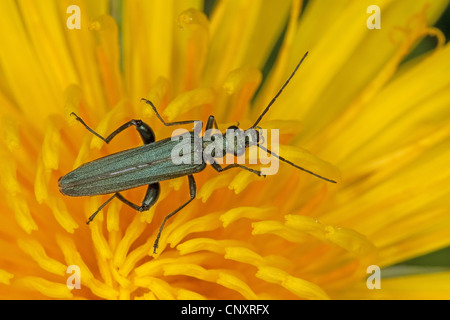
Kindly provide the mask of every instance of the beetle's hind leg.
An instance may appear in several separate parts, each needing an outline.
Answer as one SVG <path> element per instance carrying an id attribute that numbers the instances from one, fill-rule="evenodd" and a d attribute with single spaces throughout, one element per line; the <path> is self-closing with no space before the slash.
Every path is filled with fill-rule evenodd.
<path id="1" fill-rule="evenodd" d="M 137 211 L 141 212 L 146 211 L 154 205 L 158 199 L 160 194 L 160 185 L 158 182 L 150 184 L 149 183 L 146 194 L 142 203 L 140 206 L 131 202 L 125 198 L 119 193 L 116 193 L 116 197 L 121 201 L 124 203 Z"/>
<path id="2" fill-rule="evenodd" d="M 110 201 L 116 197 L 124 203 L 137 211 L 141 212 L 147 210 L 155 204 L 159 197 L 160 193 L 160 184 L 157 182 L 149 185 L 146 194 L 142 203 L 140 206 L 135 204 L 123 197 L 120 193 L 116 193 L 97 209 L 88 219 L 87 224 L 88 224 L 94 219 L 98 212 L 104 208 Z M 196 184 L 193 175 L 188 175 L 190 195 L 190 199 L 178 208 L 166 216 L 163 221 L 159 229 L 156 239 L 154 243 L 154 252 L 155 254 L 158 247 L 159 240 L 166 221 L 177 213 L 192 201 L 196 196 Z"/>
<path id="3" fill-rule="evenodd" d="M 117 192 L 98 208 L 88 219 L 87 224 L 89 224 L 95 217 L 98 213 L 100 211 L 112 200 L 116 197 L 118 199 L 135 210 L 141 212 L 146 211 L 154 205 L 158 199 L 160 194 L 160 185 L 157 181 L 156 183 L 150 184 L 148 186 L 145 197 L 140 206 L 131 202 L 125 198 L 119 193 Z"/>
<path id="4" fill-rule="evenodd" d="M 93 221 L 97 214 L 112 200 L 116 197 L 117 193 L 116 193 L 100 206 L 88 219 L 86 223 L 88 224 Z"/>
<path id="5" fill-rule="evenodd" d="M 113 132 L 106 138 L 103 137 L 92 129 L 78 116 L 73 112 L 70 114 L 75 116 L 77 121 L 78 121 L 90 132 L 105 142 L 108 143 L 119 133 L 131 126 L 135 126 L 143 141 L 145 145 L 146 144 L 154 142 L 156 140 L 155 135 L 152 129 L 147 124 L 140 120 L 131 120 L 124 124 Z"/>
<path id="6" fill-rule="evenodd" d="M 188 175 L 189 185 L 190 194 L 190 198 L 188 201 L 172 212 L 165 217 L 161 225 L 155 241 L 154 244 L 154 249 L 153 253 L 156 253 L 156 251 L 158 247 L 160 237 L 166 221 L 177 213 L 187 205 L 193 200 L 195 199 L 196 195 L 196 184 L 193 175 Z"/>

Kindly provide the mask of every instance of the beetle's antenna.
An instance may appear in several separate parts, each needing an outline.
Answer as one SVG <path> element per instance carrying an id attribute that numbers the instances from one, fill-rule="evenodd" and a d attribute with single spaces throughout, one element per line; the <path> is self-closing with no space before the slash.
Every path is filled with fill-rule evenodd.
<path id="1" fill-rule="evenodd" d="M 253 125 L 251 128 L 251 129 L 256 127 L 263 117 L 268 111 L 269 109 L 276 100 L 281 93 L 287 85 L 296 72 L 299 67 L 302 63 L 308 54 L 308 52 L 305 53 L 305 54 L 297 65 L 293 72 L 292 73 L 286 81 L 278 92 L 270 102 Z"/>
<path id="2" fill-rule="evenodd" d="M 280 160 L 285 162 L 295 167 L 312 175 L 331 183 L 337 183 L 336 181 L 326 178 L 315 173 L 299 166 L 284 158 L 276 154 L 270 150 L 264 147 L 259 144 L 256 145 L 261 149 L 274 156 Z"/>

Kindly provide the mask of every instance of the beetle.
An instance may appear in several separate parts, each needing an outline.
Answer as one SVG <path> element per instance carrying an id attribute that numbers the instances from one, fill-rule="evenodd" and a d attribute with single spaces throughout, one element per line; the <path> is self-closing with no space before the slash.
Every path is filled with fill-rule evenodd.
<path id="1" fill-rule="evenodd" d="M 121 126 L 105 138 L 94 131 L 79 117 L 75 113 L 71 113 L 86 129 L 99 138 L 108 143 L 118 134 L 127 128 L 134 126 L 140 135 L 144 145 L 109 155 L 84 164 L 60 178 L 58 182 L 60 192 L 65 195 L 74 197 L 113 194 L 110 198 L 99 207 L 87 220 L 88 225 L 106 205 L 115 198 L 137 211 L 142 212 L 147 210 L 155 204 L 160 194 L 160 182 L 185 176 L 188 178 L 190 199 L 165 217 L 160 227 L 153 246 L 153 252 L 156 253 L 160 237 L 165 224 L 168 220 L 196 198 L 196 183 L 193 175 L 205 169 L 206 163 L 203 159 L 199 159 L 199 152 L 205 149 L 211 141 L 200 138 L 202 142 L 199 150 L 194 147 L 189 155 L 194 161 L 190 163 L 174 164 L 171 157 L 171 152 L 178 142 L 168 138 L 156 141 L 154 132 L 147 124 L 140 120 L 131 120 Z M 256 146 L 282 161 L 328 182 L 336 183 L 336 181 L 326 178 L 299 166 L 273 152 L 261 145 L 261 137 L 255 129 L 260 129 L 258 124 L 290 81 L 308 53 L 307 51 L 292 73 L 252 126 L 248 130 L 255 130 L 256 134 L 253 139 L 248 138 L 244 142 L 238 138 L 233 145 L 224 144 L 225 152 L 240 155 L 237 150 L 238 144 L 245 148 Z M 148 187 L 141 205 L 133 203 L 126 198 L 119 192 L 145 185 Z M 231 164 L 224 167 L 213 161 L 211 165 L 216 171 L 221 172 L 233 168 L 240 168 L 261 176 L 262 172 L 239 164 Z M 140 99 L 152 108 L 156 115 L 163 125 L 168 126 L 191 124 L 197 121 L 191 120 L 172 122 L 165 122 L 151 101 L 144 99 Z M 215 117 L 210 115 L 206 124 L 205 132 L 213 128 L 218 129 Z M 231 126 L 227 129 L 236 130 L 242 133 L 244 131 L 235 126 Z M 195 131 L 188 132 L 191 138 L 197 138 Z M 237 136 L 243 139 L 243 135 Z"/>

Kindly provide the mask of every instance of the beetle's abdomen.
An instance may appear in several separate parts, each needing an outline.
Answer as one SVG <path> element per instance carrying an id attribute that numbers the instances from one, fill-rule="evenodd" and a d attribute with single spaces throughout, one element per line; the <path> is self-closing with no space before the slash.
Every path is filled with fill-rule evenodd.
<path id="1" fill-rule="evenodd" d="M 70 196 L 83 196 L 105 194 L 113 193 L 149 184 L 160 181 L 172 179 L 186 175 L 196 173 L 204 169 L 205 165 L 202 161 L 191 161 L 194 163 L 182 164 L 174 164 L 171 158 L 171 150 L 177 142 L 172 141 L 168 138 L 154 143 L 136 148 L 127 150 L 104 157 L 85 164 L 67 174 L 59 179 L 59 189 L 61 193 Z M 196 154 L 193 159 L 198 157 Z"/>

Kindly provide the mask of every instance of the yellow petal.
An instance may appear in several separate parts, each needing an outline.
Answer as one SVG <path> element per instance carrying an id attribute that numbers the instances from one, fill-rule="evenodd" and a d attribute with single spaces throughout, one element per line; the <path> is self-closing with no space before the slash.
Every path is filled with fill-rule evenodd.
<path id="1" fill-rule="evenodd" d="M 360 256 L 366 255 L 374 251 L 375 249 L 374 245 L 363 235 L 353 230 L 339 227 L 335 227 L 328 225 L 323 225 L 318 221 L 310 217 L 294 215 L 285 215 L 286 225 L 295 229 L 312 235 L 323 241 L 328 240 L 348 251 Z"/>
<path id="2" fill-rule="evenodd" d="M 7 115 L 3 115 L 2 114 L 0 124 L 1 122 L 1 127 L 2 137 L 5 144 L 10 151 L 14 150 L 20 146 L 20 138 L 19 134 L 18 123 L 14 118 Z"/>
<path id="3" fill-rule="evenodd" d="M 232 174 L 231 172 L 229 173 L 224 173 L 211 178 L 203 184 L 197 194 L 197 198 L 201 199 L 204 204 L 210 197 L 215 190 L 222 188 L 228 185 L 229 183 L 230 177 Z"/>
<path id="4" fill-rule="evenodd" d="M 110 15 L 102 15 L 88 26 L 90 31 L 91 29 L 97 36 L 98 44 L 96 47 L 97 58 L 99 62 L 100 71 L 106 96 L 109 105 L 114 105 L 118 103 L 123 93 L 122 81 L 120 70 L 119 68 L 120 60 L 119 54 L 118 27 L 115 20 Z"/>
<path id="5" fill-rule="evenodd" d="M 103 225 L 97 221 L 93 221 L 90 225 L 92 240 L 92 241 L 95 246 L 98 253 L 103 260 L 107 260 L 111 259 L 113 255 L 109 246 L 103 234 L 103 233 L 102 229 Z"/>
<path id="6" fill-rule="evenodd" d="M 17 193 L 21 190 L 20 185 L 17 180 L 16 165 L 13 159 L 9 154 L 1 152 L 0 157 L 1 157 L 0 164 L 0 169 L 2 173 L 0 180 L 1 184 L 9 193 L 13 195 Z"/>
<path id="7" fill-rule="evenodd" d="M 167 243 L 170 243 L 171 247 L 175 246 L 184 238 L 189 234 L 198 232 L 211 231 L 217 229 L 220 225 L 219 217 L 219 213 L 211 213 L 191 220 L 185 223 L 177 228 L 173 230 L 167 238 Z"/>
<path id="8" fill-rule="evenodd" d="M 278 221 L 273 221 L 268 220 L 252 223 L 252 229 L 253 227 L 252 235 L 270 234 L 274 234 L 283 238 L 291 242 L 298 243 L 304 242 L 307 239 L 305 235 L 293 229 L 288 227 L 282 223 Z"/>
<path id="9" fill-rule="evenodd" d="M 149 238 L 144 245 L 142 245 L 128 253 L 126 259 L 119 269 L 119 274 L 125 277 L 126 276 L 133 270 L 138 262 L 142 259 L 148 255 L 149 251 L 153 248 L 154 240 L 155 239 Z"/>
<path id="10" fill-rule="evenodd" d="M 206 300 L 206 297 L 193 291 L 184 289 L 179 289 L 177 293 L 177 299 L 180 300 Z"/>
<path id="11" fill-rule="evenodd" d="M 197 0 L 192 0 L 180 2 L 172 0 L 168 1 L 159 1 L 123 2 L 123 24 L 122 22 L 124 76 L 127 92 L 129 92 L 131 101 L 136 101 L 145 96 L 148 90 L 158 77 L 163 77 L 169 79 L 175 79 L 172 75 L 173 61 L 179 61 L 174 58 L 174 33 L 182 31 L 177 28 L 176 22 L 179 15 L 188 8 L 200 9 L 202 3 Z M 146 21 L 146 28 L 141 29 L 141 21 Z M 136 50 L 135 43 L 140 43 L 139 50 Z M 150 15 L 153 19 L 147 19 Z M 178 73 L 174 72 L 174 76 Z"/>
<path id="12" fill-rule="evenodd" d="M 215 94 L 213 90 L 209 88 L 199 88 L 181 94 L 171 101 L 162 114 L 167 117 L 168 121 L 173 121 L 179 117 L 179 116 L 196 107 L 200 107 L 205 104 L 209 104 L 213 102 L 215 97 Z"/>
<path id="13" fill-rule="evenodd" d="M 56 237 L 56 242 L 64 255 L 67 266 L 74 265 L 79 266 L 81 275 L 81 280 L 82 284 L 87 284 L 91 283 L 91 280 L 95 280 L 93 275 L 88 266 L 83 260 L 81 256 L 71 238 L 57 234 Z"/>
<path id="14" fill-rule="evenodd" d="M 143 278 L 135 278 L 134 283 L 137 286 L 149 289 L 158 299 L 165 300 L 174 300 L 176 292 L 170 285 L 170 284 L 163 280 L 158 278 L 148 277 Z"/>
<path id="15" fill-rule="evenodd" d="M 207 238 L 196 238 L 184 242 L 178 245 L 177 249 L 180 253 L 182 255 L 204 250 L 221 254 L 225 254 L 226 247 L 239 246 L 243 246 L 247 244 L 241 241 L 231 240 L 218 240 Z"/>
<path id="16" fill-rule="evenodd" d="M 337 228 L 330 226 L 325 227 L 325 235 L 327 240 L 329 240 L 348 251 L 360 256 L 368 254 L 375 250 L 374 245 L 365 237 L 361 234 L 353 230 L 344 228 Z"/>
<path id="17" fill-rule="evenodd" d="M 16 219 L 21 228 L 29 234 L 34 230 L 38 229 L 37 225 L 31 215 L 30 209 L 26 201 L 21 196 L 17 195 L 18 196 L 12 196 L 8 197 L 8 203 L 10 207 L 11 207 L 15 214 Z"/>
<path id="18" fill-rule="evenodd" d="M 356 284 L 350 289 L 344 293 L 342 297 L 345 299 L 387 299 L 394 300 L 398 299 L 403 300 L 449 300 L 450 285 L 448 280 L 450 276 L 450 272 L 439 272 L 437 273 L 412 275 L 392 278 L 381 278 L 381 289 L 368 290 L 365 281 Z M 381 271 L 381 275 L 383 275 L 383 271 Z"/>
<path id="19" fill-rule="evenodd" d="M 295 294 L 300 298 L 313 299 L 329 299 L 328 295 L 318 286 L 312 283 L 307 281 L 290 275 L 284 271 L 273 267 L 262 266 L 258 268 L 256 276 L 270 283 L 278 284 Z"/>
<path id="20" fill-rule="evenodd" d="M 217 279 L 217 283 L 225 287 L 233 290 L 238 292 L 246 299 L 253 300 L 257 299 L 257 296 L 252 290 L 245 282 L 238 278 L 232 275 L 227 273 L 222 272 L 220 273 L 219 274 L 219 278 Z"/>
<path id="21" fill-rule="evenodd" d="M 144 230 L 147 225 L 146 223 L 141 223 L 139 215 L 136 215 L 131 223 L 128 227 L 123 237 L 119 243 L 116 249 L 113 260 L 116 267 L 120 267 L 124 262 L 129 249 L 133 243 L 141 234 Z"/>
<path id="22" fill-rule="evenodd" d="M 177 23 L 179 28 L 175 33 L 175 42 L 176 50 L 174 50 L 175 60 L 173 67 L 173 78 L 176 82 L 176 91 L 183 92 L 199 86 L 208 51 L 209 37 L 209 22 L 203 12 L 193 8 L 189 8 L 178 15 Z"/>
<path id="23" fill-rule="evenodd" d="M 92 292 L 94 294 L 99 297 L 106 299 L 114 300 L 118 298 L 119 296 L 119 292 L 115 289 L 109 286 L 94 278 L 91 278 L 87 284 L 86 284 Z M 83 279 L 83 275 L 81 278 Z"/>
<path id="24" fill-rule="evenodd" d="M 67 209 L 65 204 L 61 198 L 56 198 L 52 197 L 49 201 L 49 206 L 51 207 L 53 215 L 55 216 L 55 218 L 62 227 L 69 233 L 74 233 L 74 230 L 78 228 L 79 226 L 72 217 Z"/>
<path id="25" fill-rule="evenodd" d="M 229 210 L 225 213 L 220 216 L 220 219 L 223 223 L 225 229 L 229 224 L 242 218 L 245 218 L 257 220 L 263 220 L 268 218 L 272 216 L 272 215 L 276 211 L 274 207 L 258 208 L 260 207 L 238 207 Z"/>
<path id="26" fill-rule="evenodd" d="M 14 278 L 14 275 L 2 269 L 0 269 L 0 283 L 8 285 L 11 283 L 10 279 Z"/>
<path id="27" fill-rule="evenodd" d="M 37 240 L 31 239 L 18 239 L 18 244 L 21 249 L 26 253 L 30 255 L 33 260 L 36 261 L 41 268 L 47 271 L 61 276 L 65 275 L 67 267 L 60 262 L 47 256 L 44 248 Z"/>
<path id="28" fill-rule="evenodd" d="M 73 297 L 71 291 L 65 283 L 58 283 L 46 280 L 46 279 L 38 277 L 34 277 L 28 276 L 30 277 L 24 277 L 16 280 L 15 283 L 26 288 L 31 290 L 35 290 L 50 298 L 68 299 Z"/>
<path id="29" fill-rule="evenodd" d="M 59 164 L 59 157 L 60 135 L 59 130 L 62 119 L 58 117 L 49 117 L 46 122 L 46 129 L 42 146 L 42 157 L 45 168 L 50 169 L 57 169 Z"/>
<path id="30" fill-rule="evenodd" d="M 241 1 L 224 1 L 218 3 L 211 18 L 211 41 L 209 57 L 204 76 L 205 83 L 212 84 L 216 88 L 223 80 L 229 72 L 242 66 L 248 66 L 261 68 L 263 62 L 268 55 L 279 34 L 284 26 L 285 19 L 288 13 L 290 1 L 279 1 L 275 3 L 260 1 L 243 2 Z"/>
<path id="31" fill-rule="evenodd" d="M 240 171 L 242 172 L 237 173 L 233 180 L 229 183 L 228 187 L 230 190 L 234 190 L 234 194 L 238 194 L 245 190 L 250 183 L 262 179 L 253 173 L 245 170 Z"/>
<path id="32" fill-rule="evenodd" d="M 262 79 L 262 74 L 258 69 L 245 67 L 246 68 L 240 68 L 232 71 L 228 74 L 222 87 L 227 97 L 226 105 L 220 106 L 224 113 L 215 115 L 219 118 L 233 120 L 236 119 L 244 119 L 247 117 L 246 112 L 249 108 L 252 98 Z"/>
<path id="33" fill-rule="evenodd" d="M 154 259 L 139 266 L 134 269 L 134 273 L 135 273 L 137 277 L 155 276 L 161 274 L 165 265 L 170 264 L 182 264 L 186 263 L 202 265 L 206 261 L 213 258 L 213 256 L 209 254 L 201 253 L 194 254 L 190 254 L 185 256 L 181 256 L 174 258 L 162 258 Z"/>
<path id="34" fill-rule="evenodd" d="M 178 264 L 169 264 L 164 266 L 164 276 L 179 275 L 183 275 L 211 282 L 215 282 L 218 277 L 218 272 L 213 270 L 207 270 L 199 265 L 191 264 Z"/>
<path id="35" fill-rule="evenodd" d="M 108 232 L 119 231 L 120 220 L 119 219 L 119 215 L 121 207 L 122 207 L 121 202 L 117 201 L 113 201 L 113 202 L 109 204 L 107 214 L 107 228 Z"/>

